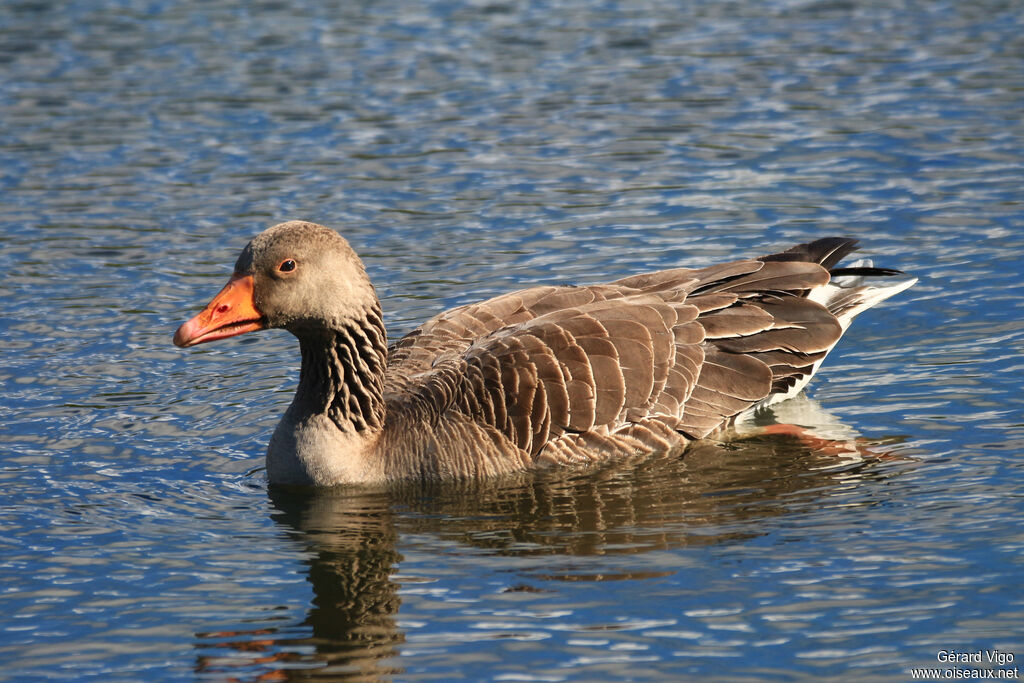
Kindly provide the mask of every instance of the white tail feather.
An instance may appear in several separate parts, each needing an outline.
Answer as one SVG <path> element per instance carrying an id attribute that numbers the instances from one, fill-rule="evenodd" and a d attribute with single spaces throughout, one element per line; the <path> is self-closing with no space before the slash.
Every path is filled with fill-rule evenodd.
<path id="1" fill-rule="evenodd" d="M 827 284 L 812 290 L 808 295 L 809 299 L 821 304 L 835 313 L 844 332 L 856 316 L 884 300 L 905 290 L 917 282 L 917 278 L 911 277 L 895 281 L 888 276 L 875 277 L 858 275 L 836 276 Z M 872 267 L 872 260 L 863 259 L 851 264 L 851 267 Z"/>
<path id="2" fill-rule="evenodd" d="M 857 315 L 890 297 L 907 289 L 917 282 L 917 278 L 911 277 L 895 281 L 889 276 L 879 276 L 845 275 L 835 277 L 828 283 L 812 290 L 808 294 L 808 298 L 824 306 L 834 313 L 844 333 Z M 808 384 L 821 365 L 824 359 L 814 364 L 810 373 L 798 381 L 787 391 L 773 394 L 760 403 L 758 407 L 770 405 L 792 398 L 801 392 Z M 851 264 L 851 267 L 872 267 L 872 262 L 866 258 Z M 825 355 L 834 348 L 834 344 Z"/>

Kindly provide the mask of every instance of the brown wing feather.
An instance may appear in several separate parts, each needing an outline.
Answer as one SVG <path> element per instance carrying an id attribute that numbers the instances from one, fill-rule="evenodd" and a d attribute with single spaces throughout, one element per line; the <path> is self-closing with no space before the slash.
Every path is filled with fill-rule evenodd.
<path id="1" fill-rule="evenodd" d="M 723 426 L 736 415 L 762 400 L 769 394 L 773 380 L 771 369 L 761 361 L 744 356 L 719 351 L 709 344 L 705 349 L 705 357 L 696 385 L 684 407 L 683 414 L 678 428 L 692 438 L 701 438 Z"/>
<path id="2" fill-rule="evenodd" d="M 458 401 L 459 407 L 473 410 L 475 419 L 488 420 L 522 449 L 536 455 L 548 441 L 563 434 L 615 428 L 646 417 L 654 406 L 677 408 L 690 395 L 702 354 L 695 345 L 703 340 L 703 330 L 692 322 L 698 313 L 692 306 L 642 294 L 610 300 L 601 298 L 584 305 L 549 312 L 522 324 L 506 328 L 473 343 L 462 356 L 468 368 L 467 375 L 483 377 L 483 383 L 465 383 L 467 390 L 478 391 L 482 385 L 484 395 L 473 401 Z M 535 381 L 524 381 L 523 365 Z M 680 354 L 680 346 L 692 349 Z M 666 404 L 657 402 L 664 395 Z"/>
<path id="3" fill-rule="evenodd" d="M 390 348 L 389 367 L 398 370 L 391 373 L 399 384 L 404 376 L 428 370 L 436 359 L 446 354 L 465 352 L 473 342 L 506 327 L 522 324 L 543 315 L 599 302 L 616 300 L 646 292 L 663 294 L 665 299 L 680 301 L 701 282 L 714 279 L 713 272 L 727 272 L 735 276 L 756 271 L 764 265 L 758 261 L 743 261 L 699 270 L 679 268 L 642 274 L 607 284 L 584 286 L 542 286 L 510 293 L 481 302 L 460 306 L 439 314 L 408 334 Z M 718 299 L 706 299 L 707 304 L 724 306 L 733 301 L 727 293 Z"/>
<path id="4" fill-rule="evenodd" d="M 814 287 L 826 284 L 830 277 L 829 272 L 817 264 L 802 262 L 764 262 L 754 261 L 748 262 L 759 266 L 756 270 L 738 277 L 720 280 L 701 287 L 701 292 L 733 292 L 739 295 L 759 295 L 770 292 L 788 292 L 796 294 L 802 293 Z"/>
<path id="5" fill-rule="evenodd" d="M 824 307 L 805 298 L 807 291 L 829 281 L 829 272 L 819 264 L 798 259 L 804 252 L 829 262 L 849 244 L 814 244 L 773 259 L 737 261 L 701 269 L 675 269 L 635 276 L 606 285 L 583 287 L 538 287 L 444 312 L 396 344 L 388 365 L 399 377 L 412 376 L 419 387 L 430 386 L 435 395 L 423 398 L 441 413 L 450 409 L 496 430 L 529 456 L 561 461 L 588 460 L 580 449 L 605 447 L 614 452 L 627 452 L 636 444 L 672 444 L 671 433 L 699 439 L 729 423 L 739 413 L 790 386 L 811 371 L 842 333 L 837 320 Z M 424 375 L 445 374 L 445 378 L 425 382 Z"/>
<path id="6" fill-rule="evenodd" d="M 829 281 L 829 273 L 821 265 L 795 260 L 796 252 L 791 256 L 774 261 L 751 261 L 714 267 L 697 272 L 698 284 L 688 302 L 702 311 L 697 320 L 706 331 L 705 356 L 694 388 L 684 407 L 679 429 L 694 438 L 700 438 L 727 424 L 739 413 L 766 399 L 772 392 L 785 390 L 810 371 L 839 338 L 842 329 L 835 317 L 820 305 L 805 298 L 807 291 Z M 809 250 L 826 261 L 833 256 L 835 244 Z"/>
<path id="7" fill-rule="evenodd" d="M 483 338 L 503 328 L 527 322 L 548 312 L 586 304 L 621 294 L 606 284 L 587 287 L 556 286 L 542 286 L 510 293 L 481 302 L 460 306 L 438 314 L 408 334 L 391 347 L 389 355 L 389 367 L 402 369 L 393 375 L 397 377 L 429 369 L 436 358 L 447 354 L 464 352 L 475 340 Z"/>
<path id="8" fill-rule="evenodd" d="M 796 245 L 782 252 L 761 257 L 757 260 L 766 261 L 802 261 L 820 264 L 826 269 L 830 269 L 844 257 L 857 249 L 857 240 L 849 238 L 837 237 L 821 238 L 813 242 Z"/>
<path id="9" fill-rule="evenodd" d="M 773 323 L 760 334 L 716 340 L 718 348 L 734 353 L 746 353 L 779 350 L 807 353 L 815 353 L 829 350 L 841 336 L 842 330 L 835 316 L 818 303 L 793 296 L 767 298 L 749 303 L 746 308 L 759 311 L 772 319 Z"/>

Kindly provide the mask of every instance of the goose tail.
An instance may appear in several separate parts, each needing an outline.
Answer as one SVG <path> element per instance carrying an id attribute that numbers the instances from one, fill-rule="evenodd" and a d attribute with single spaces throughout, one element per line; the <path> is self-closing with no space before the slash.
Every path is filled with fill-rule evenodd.
<path id="1" fill-rule="evenodd" d="M 841 267 L 837 266 L 839 261 L 857 249 L 857 240 L 843 237 L 829 237 L 793 247 L 783 252 L 761 257 L 761 261 L 802 261 L 818 263 L 829 270 L 830 281 L 803 292 L 807 298 L 823 306 L 836 317 L 842 332 L 825 354 L 829 353 L 857 315 L 883 301 L 907 289 L 916 283 L 918 279 L 895 269 L 876 267 L 870 259 L 862 259 Z M 823 355 L 811 368 L 810 372 L 797 380 L 788 390 L 774 393 L 762 402 L 760 406 L 771 405 L 793 397 L 803 390 L 820 367 L 824 359 Z"/>
<path id="2" fill-rule="evenodd" d="M 807 297 L 826 307 L 838 320 L 844 331 L 848 328 L 853 319 L 862 312 L 914 285 L 919 280 L 915 277 L 907 276 L 901 271 L 893 269 L 875 267 L 870 259 L 861 259 L 846 267 L 830 269 L 831 279 L 828 283 L 809 292 Z"/>

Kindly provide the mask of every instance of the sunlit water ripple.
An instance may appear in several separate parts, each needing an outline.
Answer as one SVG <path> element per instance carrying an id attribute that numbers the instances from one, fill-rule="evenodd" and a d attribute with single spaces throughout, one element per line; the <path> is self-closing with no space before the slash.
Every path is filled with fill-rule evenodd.
<path id="1" fill-rule="evenodd" d="M 210 680 L 271 678 L 579 681 L 711 679 L 907 680 L 912 667 L 935 667 L 938 650 L 999 649 L 1023 661 L 1022 339 L 1024 13 L 1006 2 L 505 3 L 53 2 L 33 0 L 0 5 L 0 326 L 3 445 L 0 477 L 0 679 Z M 183 352 L 169 345 L 173 328 L 217 291 L 246 239 L 269 224 L 299 216 L 339 227 L 362 255 L 382 298 L 393 338 L 439 310 L 531 284 L 600 281 L 644 270 L 745 256 L 829 233 L 859 237 L 870 257 L 921 277 L 916 287 L 858 320 L 798 407 L 823 439 L 810 444 L 770 435 L 703 444 L 682 460 L 661 458 L 477 484 L 295 495 L 267 489 L 262 451 L 295 383 L 297 350 L 287 333 L 263 333 Z"/>

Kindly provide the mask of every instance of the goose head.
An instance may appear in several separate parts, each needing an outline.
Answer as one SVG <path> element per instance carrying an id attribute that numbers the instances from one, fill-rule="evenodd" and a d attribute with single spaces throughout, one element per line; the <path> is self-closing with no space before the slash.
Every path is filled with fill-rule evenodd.
<path id="1" fill-rule="evenodd" d="M 329 228 L 309 222 L 291 221 L 269 228 L 251 240 L 241 252 L 228 283 L 199 314 L 180 326 L 173 338 L 175 346 L 186 347 L 235 336 L 260 329 L 283 328 L 300 337 L 336 329 L 348 322 L 358 320 L 379 305 L 374 289 L 360 260 L 346 240 Z"/>

